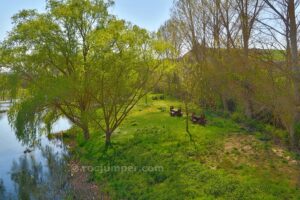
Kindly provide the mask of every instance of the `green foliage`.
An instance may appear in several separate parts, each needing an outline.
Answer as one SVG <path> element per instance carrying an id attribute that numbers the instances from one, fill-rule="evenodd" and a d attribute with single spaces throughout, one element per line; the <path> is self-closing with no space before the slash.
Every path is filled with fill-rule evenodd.
<path id="1" fill-rule="evenodd" d="M 239 112 L 236 112 L 232 114 L 231 117 L 232 120 L 238 123 L 241 123 L 247 120 L 245 115 Z"/>
<path id="2" fill-rule="evenodd" d="M 254 131 L 264 132 L 265 130 L 265 124 L 257 120 L 250 118 L 246 117 L 245 115 L 239 112 L 236 112 L 231 115 L 231 119 L 235 122 L 242 125 L 242 127 L 246 130 L 250 132 L 256 132 Z"/>
<path id="3" fill-rule="evenodd" d="M 300 137 L 300 123 L 297 123 L 295 126 L 295 134 L 298 141 L 299 141 Z M 283 135 L 282 133 L 281 135 Z"/>
<path id="4" fill-rule="evenodd" d="M 19 78 L 13 88 L 18 89 L 22 86 L 26 87 L 27 95 L 17 103 L 27 102 L 32 101 L 33 107 L 25 105 L 16 106 L 14 111 L 16 115 L 15 120 L 22 119 L 27 120 L 23 111 L 24 106 L 32 116 L 27 119 L 31 122 L 41 109 L 50 113 L 43 117 L 49 131 L 52 124 L 58 116 L 63 115 L 74 124 L 82 129 L 86 139 L 89 139 L 89 131 L 91 124 L 106 132 L 108 141 L 111 135 L 127 116 L 129 112 L 140 99 L 157 83 L 165 66 L 163 60 L 165 51 L 168 45 L 158 40 L 144 29 L 132 25 L 109 14 L 108 7 L 112 5 L 113 1 L 97 0 L 48 0 L 46 13 L 39 13 L 34 10 L 22 10 L 13 17 L 14 26 L 8 37 L 3 43 L 1 50 L 1 64 L 10 68 L 11 72 Z M 17 129 L 21 129 L 26 126 L 27 122 L 18 123 Z M 43 101 L 34 101 L 42 97 Z"/>
<path id="5" fill-rule="evenodd" d="M 275 127 L 270 125 L 266 125 L 265 131 L 271 135 L 272 135 L 273 138 L 277 138 L 284 143 L 288 143 L 288 132 L 285 130 L 280 129 L 276 128 Z"/>
<path id="6" fill-rule="evenodd" d="M 21 142 L 25 144 L 30 145 L 34 144 L 38 138 L 36 134 L 36 131 L 38 127 L 39 121 L 40 123 L 40 118 L 39 118 L 42 112 L 42 108 L 40 106 L 43 101 L 43 99 L 39 98 L 31 98 L 30 100 L 26 101 L 22 101 L 22 103 L 18 103 L 13 106 L 10 110 L 8 114 L 10 123 L 12 124 L 16 131 L 16 134 L 18 138 Z"/>

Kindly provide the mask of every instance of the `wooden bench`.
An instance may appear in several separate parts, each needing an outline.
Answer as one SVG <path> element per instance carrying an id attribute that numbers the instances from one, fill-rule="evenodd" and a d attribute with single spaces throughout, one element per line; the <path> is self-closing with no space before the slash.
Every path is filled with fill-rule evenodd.
<path id="1" fill-rule="evenodd" d="M 182 117 L 182 113 L 181 108 L 178 108 L 178 110 L 176 110 L 175 111 L 174 106 L 170 106 L 170 116 L 173 117 Z"/>
<path id="2" fill-rule="evenodd" d="M 195 113 L 192 113 L 191 117 L 191 121 L 195 124 L 199 124 L 200 125 L 205 126 L 207 122 L 205 115 L 203 114 L 199 116 L 196 116 Z"/>

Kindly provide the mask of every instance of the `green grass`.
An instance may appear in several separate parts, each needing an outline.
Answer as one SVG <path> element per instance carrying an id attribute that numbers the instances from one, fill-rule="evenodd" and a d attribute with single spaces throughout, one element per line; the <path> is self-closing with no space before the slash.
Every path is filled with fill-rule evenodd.
<path id="1" fill-rule="evenodd" d="M 86 142 L 79 135 L 77 139 L 77 146 L 72 150 L 80 160 L 82 164 L 92 166 L 98 169 L 91 172 L 91 181 L 95 181 L 101 185 L 102 191 L 108 192 L 112 199 L 152 199 L 156 200 L 165 199 L 270 199 L 300 199 L 300 192 L 297 188 L 297 177 L 298 166 L 290 164 L 286 159 L 273 153 L 272 149 L 274 147 L 271 141 L 261 141 L 256 138 L 257 133 L 247 133 L 236 123 L 231 119 L 226 119 L 208 113 L 208 125 L 204 127 L 196 125 L 190 125 L 190 131 L 196 143 L 191 142 L 185 130 L 185 118 L 173 118 L 168 115 L 169 105 L 180 106 L 180 103 L 173 99 L 153 101 L 148 98 L 149 106 L 142 103 L 135 108 L 125 122 L 115 133 L 113 137 L 113 147 L 104 153 L 104 139 L 102 135 L 94 133 L 90 141 Z M 102 167 L 135 166 L 135 171 L 114 171 L 106 172 Z M 146 166 L 152 166 L 151 170 L 143 171 Z"/>

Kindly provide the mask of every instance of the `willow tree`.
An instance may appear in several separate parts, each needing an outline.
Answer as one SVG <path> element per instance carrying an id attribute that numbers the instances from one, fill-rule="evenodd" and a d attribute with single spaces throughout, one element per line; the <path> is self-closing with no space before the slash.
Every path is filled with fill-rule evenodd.
<path id="1" fill-rule="evenodd" d="M 89 126 L 93 123 L 106 133 L 106 143 L 109 144 L 111 135 L 126 117 L 130 111 L 136 104 L 152 87 L 160 77 L 160 70 L 163 62 L 164 44 L 159 42 L 145 30 L 131 25 L 108 14 L 107 9 L 111 2 L 105 2 L 101 0 L 49 0 L 47 6 L 47 12 L 42 14 L 31 10 L 22 11 L 13 17 L 15 26 L 9 37 L 5 42 L 3 55 L 7 66 L 11 66 L 12 71 L 20 75 L 29 94 L 15 106 L 11 113 L 11 118 L 18 130 L 32 130 L 39 119 L 51 124 L 60 116 L 65 116 L 75 125 L 81 128 L 87 140 L 89 136 Z"/>
<path id="2" fill-rule="evenodd" d="M 87 113 L 93 104 L 91 93 L 91 89 L 89 80 L 92 75 L 91 70 L 92 66 L 90 61 L 91 47 L 90 35 L 96 30 L 101 30 L 106 28 L 109 16 L 107 9 L 111 4 L 111 1 L 95 0 L 49 0 L 47 3 L 47 11 L 44 13 L 39 13 L 34 10 L 25 10 L 21 11 L 13 17 L 14 26 L 8 37 L 3 44 L 4 49 L 2 54 L 5 66 L 10 66 L 12 72 L 22 77 L 22 85 L 26 87 L 28 94 L 25 98 L 21 99 L 11 113 L 11 117 L 15 122 L 16 128 L 21 132 L 31 129 L 33 124 L 40 119 L 44 119 L 49 124 L 53 123 L 57 117 L 62 115 L 68 118 L 72 122 L 83 130 L 85 138 L 89 139 L 89 122 Z"/>
<path id="3" fill-rule="evenodd" d="M 91 37 L 92 41 L 91 46 L 93 50 L 91 57 L 93 67 L 92 71 L 93 75 L 90 80 L 94 89 L 92 96 L 98 108 L 91 110 L 90 117 L 93 121 L 101 130 L 101 132 L 105 132 L 106 144 L 108 147 L 111 143 L 111 137 L 113 133 L 119 126 L 138 102 L 142 98 L 155 86 L 160 79 L 163 70 L 166 65 L 166 60 L 164 60 L 165 50 L 167 46 L 163 43 L 150 36 L 147 31 L 136 26 L 133 26 L 123 21 L 113 20 L 105 30 L 96 30 Z"/>

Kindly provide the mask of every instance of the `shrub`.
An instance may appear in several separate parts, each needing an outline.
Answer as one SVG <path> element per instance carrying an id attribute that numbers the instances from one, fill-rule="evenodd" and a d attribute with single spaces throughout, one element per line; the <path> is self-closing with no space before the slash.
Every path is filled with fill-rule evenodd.
<path id="1" fill-rule="evenodd" d="M 231 119 L 236 122 L 238 123 L 242 123 L 242 122 L 246 121 L 247 117 L 246 119 L 246 116 L 238 112 L 234 112 L 231 116 Z"/>
<path id="2" fill-rule="evenodd" d="M 285 130 L 276 128 L 276 127 L 270 125 L 266 125 L 265 130 L 268 133 L 274 138 L 284 142 L 288 142 L 288 132 Z"/>
<path id="3" fill-rule="evenodd" d="M 295 126 L 295 134 L 298 141 L 299 144 L 300 136 L 300 123 L 297 123 Z"/>

